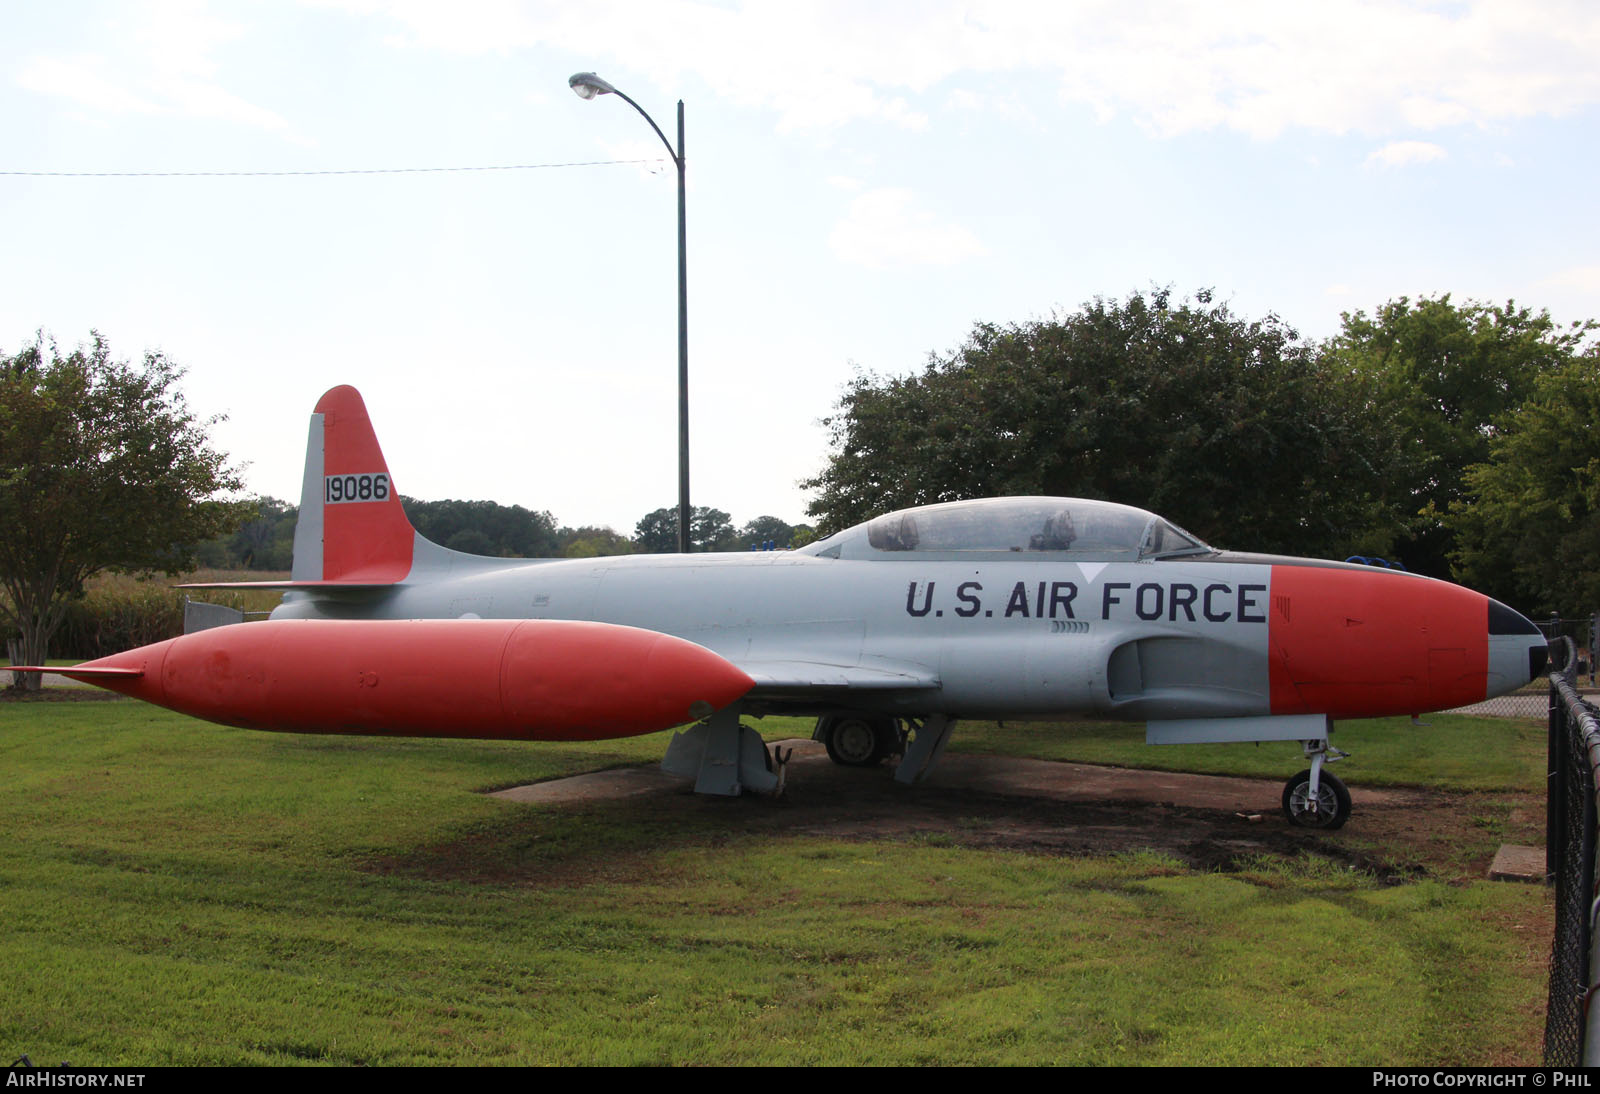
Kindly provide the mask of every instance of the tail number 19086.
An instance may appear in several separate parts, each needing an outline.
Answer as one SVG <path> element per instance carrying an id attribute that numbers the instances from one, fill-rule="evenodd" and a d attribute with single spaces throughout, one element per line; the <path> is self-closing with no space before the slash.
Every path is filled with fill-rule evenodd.
<path id="1" fill-rule="evenodd" d="M 325 477 L 324 503 L 329 504 L 356 502 L 384 501 L 391 495 L 388 473 L 329 475 Z"/>

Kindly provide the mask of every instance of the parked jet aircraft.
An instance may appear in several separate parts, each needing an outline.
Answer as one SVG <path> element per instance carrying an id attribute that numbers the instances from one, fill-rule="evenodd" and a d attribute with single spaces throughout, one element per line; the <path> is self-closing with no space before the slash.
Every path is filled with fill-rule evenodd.
<path id="1" fill-rule="evenodd" d="M 812 714 L 832 759 L 863 766 L 903 752 L 896 778 L 914 782 L 937 760 L 955 719 L 1045 719 L 1074 713 L 1146 721 L 1150 743 L 1299 740 L 1310 763 L 1283 790 L 1284 811 L 1298 825 L 1338 828 L 1351 811 L 1347 788 L 1324 769 L 1334 719 L 1418 713 L 1464 705 L 1517 688 L 1543 670 L 1546 643 L 1535 625 L 1502 604 L 1448 582 L 1360 565 L 1218 551 L 1157 516 L 1122 504 L 1065 498 L 1003 498 L 932 505 L 887 514 L 794 551 L 544 560 L 491 559 L 455 552 L 426 541 L 409 524 L 359 393 L 343 386 L 325 393 L 312 416 L 291 581 L 255 585 L 286 590 L 270 621 L 205 630 L 60 672 L 223 724 L 301 732 L 558 739 L 623 736 L 697 721 L 668 747 L 667 768 L 697 777 L 696 790 L 721 795 L 774 787 L 780 780 L 758 735 L 740 725 L 741 715 Z"/>

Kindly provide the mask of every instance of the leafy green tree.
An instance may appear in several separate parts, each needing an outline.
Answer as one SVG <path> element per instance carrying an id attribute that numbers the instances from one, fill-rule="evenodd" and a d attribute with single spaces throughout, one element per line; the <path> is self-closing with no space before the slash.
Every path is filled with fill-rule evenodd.
<path id="1" fill-rule="evenodd" d="M 777 549 L 790 548 L 796 528 L 774 516 L 764 515 L 750 521 L 739 530 L 737 537 L 736 548 L 747 550 L 761 547 L 770 542 Z"/>
<path id="2" fill-rule="evenodd" d="M 1447 571 L 1446 559 L 1457 549 L 1446 513 L 1465 496 L 1467 467 L 1487 461 L 1501 419 L 1517 410 L 1543 376 L 1558 371 L 1575 358 L 1596 326 L 1591 321 L 1561 328 L 1543 311 L 1470 302 L 1458 305 L 1447 295 L 1413 301 L 1404 296 L 1386 303 L 1371 317 L 1360 311 L 1343 315 L 1343 331 L 1323 348 L 1329 364 L 1364 376 L 1383 405 L 1392 409 L 1400 452 L 1383 497 L 1402 525 L 1397 551 L 1411 569 L 1442 575 Z"/>
<path id="3" fill-rule="evenodd" d="M 292 568 L 293 540 L 298 514 L 297 506 L 272 497 L 262 496 L 250 500 L 254 510 L 235 532 L 197 545 L 196 560 L 201 567 L 227 570 L 288 571 Z"/>
<path id="4" fill-rule="evenodd" d="M 703 506 L 693 508 L 690 526 L 690 550 L 697 552 L 734 550 L 737 546 L 737 537 L 727 512 Z M 639 553 L 673 553 L 677 552 L 678 509 L 674 506 L 653 511 L 640 520 L 636 526 L 634 541 Z"/>
<path id="5" fill-rule="evenodd" d="M 1394 451 L 1389 422 L 1358 374 L 1323 366 L 1314 349 L 1277 318 L 1245 321 L 1205 291 L 1180 303 L 1162 289 L 1121 301 L 1093 300 L 1076 313 L 1023 324 L 979 324 L 955 354 L 932 357 L 923 372 L 903 378 L 855 377 L 828 420 L 834 451 L 824 471 L 803 485 L 818 492 L 809 510 L 823 535 L 893 508 L 983 496 L 1048 495 L 1101 498 L 1150 508 L 1220 546 L 1301 554 L 1382 553 L 1392 528 L 1378 500 Z"/>
<path id="6" fill-rule="evenodd" d="M 489 500 L 462 500 L 424 501 L 402 496 L 403 507 L 414 527 L 427 539 L 456 550 L 499 557 L 534 558 L 556 557 L 559 553 L 555 521 L 548 511 L 532 511 L 520 506 L 506 506 Z"/>
<path id="7" fill-rule="evenodd" d="M 256 510 L 227 541 L 227 565 L 250 570 L 289 570 L 292 565 L 293 534 L 297 519 L 297 507 L 272 497 L 259 497 L 251 500 Z"/>
<path id="8" fill-rule="evenodd" d="M 676 507 L 658 509 L 647 514 L 636 524 L 634 542 L 638 553 L 673 553 L 677 551 L 678 512 Z"/>
<path id="9" fill-rule="evenodd" d="M 103 570 L 161 570 L 172 574 L 193 565 L 194 546 L 234 527 L 250 512 L 250 503 L 219 500 L 218 495 L 241 488 L 238 472 L 209 443 L 206 430 L 219 419 L 196 420 L 177 385 L 184 371 L 159 352 L 147 353 L 140 366 L 114 360 L 104 339 L 96 332 L 91 345 L 64 355 L 42 336 L 13 356 L 0 356 L 0 551 L 0 625 L 17 636 L 10 654 L 29 664 L 41 664 L 72 599 L 82 596 L 86 579 Z M 29 673 L 24 685 L 37 690 L 40 677 Z"/>
<path id="10" fill-rule="evenodd" d="M 1466 471 L 1463 498 L 1453 503 L 1445 522 L 1454 536 L 1453 560 L 1460 580 L 1536 618 L 1555 613 L 1565 618 L 1582 618 L 1600 607 L 1600 466 L 1600 356 L 1592 354 L 1540 375 L 1521 408 L 1501 420 L 1488 443 L 1489 458 Z"/>
<path id="11" fill-rule="evenodd" d="M 575 529 L 564 527 L 558 533 L 559 549 L 561 556 L 571 558 L 587 558 L 631 554 L 635 549 L 634 542 L 609 527 L 584 526 Z"/>
<path id="12" fill-rule="evenodd" d="M 469 527 L 461 530 L 450 536 L 443 545 L 452 550 L 480 556 L 498 556 L 495 543 L 483 532 L 476 528 Z"/>

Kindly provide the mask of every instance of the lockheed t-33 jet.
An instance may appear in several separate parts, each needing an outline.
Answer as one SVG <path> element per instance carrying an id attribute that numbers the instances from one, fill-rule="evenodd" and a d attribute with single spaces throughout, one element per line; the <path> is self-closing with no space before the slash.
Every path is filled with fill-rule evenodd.
<path id="1" fill-rule="evenodd" d="M 340 386 L 324 394 L 312 415 L 291 580 L 255 584 L 286 591 L 269 621 L 206 629 L 58 672 L 219 723 L 274 731 L 559 740 L 617 737 L 694 723 L 674 737 L 663 764 L 711 795 L 774 789 L 782 779 L 760 737 L 740 719 L 775 714 L 810 716 L 837 763 L 870 766 L 897 755 L 896 778 L 911 783 L 932 768 L 958 719 L 1044 720 L 1076 715 L 1145 721 L 1150 743 L 1297 741 L 1310 763 L 1284 787 L 1284 810 L 1295 824 L 1334 829 L 1350 815 L 1349 790 L 1325 768 L 1335 720 L 1420 713 L 1462 706 L 1515 689 L 1543 671 L 1547 643 L 1535 625 L 1506 606 L 1463 587 L 1408 573 L 1349 564 L 1216 550 L 1155 514 L 1104 501 L 1032 496 L 965 501 L 895 511 L 792 551 L 539 560 L 485 558 L 448 550 L 421 537 L 408 522 L 359 393 Z"/>

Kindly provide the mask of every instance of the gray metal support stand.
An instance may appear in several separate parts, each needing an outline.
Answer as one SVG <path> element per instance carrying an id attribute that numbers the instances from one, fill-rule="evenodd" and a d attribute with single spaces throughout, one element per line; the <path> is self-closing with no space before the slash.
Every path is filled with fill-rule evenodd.
<path id="1" fill-rule="evenodd" d="M 920 781 L 932 768 L 942 754 L 955 720 L 945 715 L 932 715 L 926 719 L 922 726 L 916 733 L 895 773 L 896 781 L 909 785 Z"/>
<path id="2" fill-rule="evenodd" d="M 740 709 L 737 703 L 687 730 L 674 735 L 661 766 L 668 773 L 696 778 L 695 792 L 719 796 L 737 796 L 746 790 L 762 793 L 775 793 L 781 785 L 781 773 L 770 769 L 766 747 L 759 734 L 740 724 Z"/>

